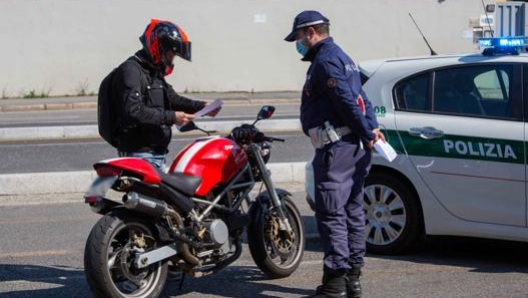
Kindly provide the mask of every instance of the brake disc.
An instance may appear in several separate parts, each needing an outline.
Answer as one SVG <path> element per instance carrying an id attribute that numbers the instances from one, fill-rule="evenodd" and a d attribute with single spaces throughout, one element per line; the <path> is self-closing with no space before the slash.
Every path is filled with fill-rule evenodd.
<path id="1" fill-rule="evenodd" d="M 280 230 L 280 220 L 277 216 L 272 216 L 268 222 L 267 233 L 268 238 L 273 249 L 276 254 L 282 258 L 286 258 L 290 256 L 294 247 L 294 234 L 292 230 L 291 232 L 285 231 Z"/>
<path id="2" fill-rule="evenodd" d="M 148 274 L 148 268 L 144 269 L 130 270 L 134 268 L 134 262 L 135 258 L 131 252 L 134 253 L 130 248 L 130 241 L 123 249 L 120 253 L 119 260 L 119 268 L 124 277 L 129 280 L 137 286 L 140 287 L 144 284 L 141 282 L 145 279 Z M 138 272 L 132 272 L 136 270 Z"/>

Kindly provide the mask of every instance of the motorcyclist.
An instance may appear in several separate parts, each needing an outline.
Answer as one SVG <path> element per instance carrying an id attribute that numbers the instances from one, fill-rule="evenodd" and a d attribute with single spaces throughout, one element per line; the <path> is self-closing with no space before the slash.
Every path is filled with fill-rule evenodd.
<path id="1" fill-rule="evenodd" d="M 204 108 L 206 103 L 202 101 L 197 101 L 178 95 L 170 84 L 166 82 L 164 77 L 172 73 L 174 66 L 173 62 L 175 55 L 191 62 L 191 43 L 187 35 L 182 28 L 172 22 L 153 19 L 139 39 L 144 47 L 119 66 L 114 83 L 113 91 L 117 102 L 118 120 L 115 135 L 119 157 L 127 156 L 144 158 L 159 168 L 165 169 L 165 158 L 172 135 L 171 126 L 175 124 L 179 126 L 185 125 L 194 119 L 194 113 Z M 214 117 L 220 109 L 220 107 L 206 115 Z"/>

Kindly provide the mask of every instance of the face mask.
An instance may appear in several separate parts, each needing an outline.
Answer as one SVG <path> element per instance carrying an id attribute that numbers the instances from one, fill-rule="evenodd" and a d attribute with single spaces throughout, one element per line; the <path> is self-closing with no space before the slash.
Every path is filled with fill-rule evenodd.
<path id="1" fill-rule="evenodd" d="M 296 41 L 296 48 L 297 52 L 303 56 L 303 57 L 308 53 L 309 49 L 309 47 L 303 44 L 302 45 L 301 39 L 297 40 Z"/>

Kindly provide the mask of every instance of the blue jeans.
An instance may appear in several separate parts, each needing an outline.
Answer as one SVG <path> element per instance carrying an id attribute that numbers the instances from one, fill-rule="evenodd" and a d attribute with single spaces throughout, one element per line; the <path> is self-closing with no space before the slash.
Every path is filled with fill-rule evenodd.
<path id="1" fill-rule="evenodd" d="M 131 157 L 142 158 L 144 159 L 150 163 L 164 172 L 167 172 L 165 155 L 163 154 L 159 154 L 148 152 L 125 152 L 119 151 L 118 153 L 119 157 Z"/>

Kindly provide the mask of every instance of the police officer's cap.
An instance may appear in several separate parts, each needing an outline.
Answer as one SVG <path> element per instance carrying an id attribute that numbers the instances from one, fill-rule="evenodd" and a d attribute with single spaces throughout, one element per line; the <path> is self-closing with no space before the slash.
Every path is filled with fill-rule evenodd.
<path id="1" fill-rule="evenodd" d="M 322 24 L 330 24 L 329 19 L 323 16 L 320 12 L 311 10 L 307 10 L 300 13 L 295 17 L 291 33 L 286 36 L 285 40 L 289 42 L 295 41 L 296 34 L 299 29 L 311 26 Z"/>

